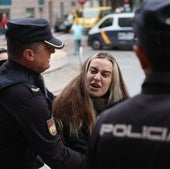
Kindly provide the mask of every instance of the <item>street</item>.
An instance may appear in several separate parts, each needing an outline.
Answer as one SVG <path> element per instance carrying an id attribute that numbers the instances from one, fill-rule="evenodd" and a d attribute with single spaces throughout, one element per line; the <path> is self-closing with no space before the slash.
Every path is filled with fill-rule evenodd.
<path id="1" fill-rule="evenodd" d="M 132 96 L 140 92 L 141 88 L 141 85 L 144 79 L 144 74 L 142 70 L 139 62 L 136 56 L 133 51 L 129 50 L 93 50 L 91 47 L 87 46 L 87 36 L 84 36 L 82 47 L 82 52 L 81 56 L 79 55 L 74 56 L 74 43 L 72 38 L 72 34 L 68 33 L 70 34 L 60 34 L 56 35 L 58 38 L 66 43 L 66 45 L 64 49 L 66 51 L 69 65 L 72 65 L 70 72 L 68 66 L 67 68 L 64 68 L 65 73 L 61 76 L 63 77 L 59 77 L 59 81 L 64 78 L 66 80 L 68 75 L 68 77 L 70 82 L 70 74 L 73 69 L 73 68 L 77 70 L 77 72 L 83 62 L 90 56 L 93 55 L 98 52 L 107 52 L 114 56 L 116 59 L 119 65 L 121 70 L 126 84 L 130 94 L 130 96 Z M 62 74 L 60 69 L 58 73 Z M 56 70 L 56 75 L 58 74 Z M 67 71 L 66 71 L 66 69 L 68 69 Z M 66 73 L 66 72 L 68 72 L 68 74 Z"/>
<path id="2" fill-rule="evenodd" d="M 66 34 L 60 33 L 55 34 L 55 35 L 58 39 L 62 40 L 65 44 L 65 48 L 56 52 L 64 53 L 65 53 L 66 56 L 62 58 L 56 59 L 53 64 L 54 68 L 56 64 L 59 64 L 63 62 L 67 62 L 67 64 L 66 65 L 55 70 L 55 69 L 44 75 L 46 84 L 50 91 L 52 91 L 55 95 L 59 94 L 62 90 L 79 72 L 80 67 L 83 62 L 90 56 L 93 55 L 98 52 L 107 52 L 114 56 L 116 59 L 119 65 L 129 92 L 130 96 L 134 96 L 134 95 L 139 93 L 141 89 L 141 85 L 145 77 L 138 60 L 136 56 L 133 51 L 129 50 L 93 50 L 91 47 L 87 46 L 87 36 L 84 36 L 83 42 L 82 45 L 81 55 L 74 55 L 74 42 L 72 38 L 72 34 L 70 33 Z M 1 40 L 1 45 L 2 47 L 4 37 L 1 37 L 0 42 Z M 52 62 L 54 61 L 51 58 Z"/>

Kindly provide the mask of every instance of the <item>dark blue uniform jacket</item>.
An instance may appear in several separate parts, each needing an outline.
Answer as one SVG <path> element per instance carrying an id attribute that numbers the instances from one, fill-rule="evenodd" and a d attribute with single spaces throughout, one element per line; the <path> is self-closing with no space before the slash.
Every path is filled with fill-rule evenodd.
<path id="1" fill-rule="evenodd" d="M 130 98 L 110 108 L 103 112 L 95 125 L 90 141 L 88 153 L 88 165 L 87 169 L 127 169 L 125 168 L 134 169 L 170 169 L 170 100 L 170 73 L 155 73 L 148 76 L 145 80 L 142 87 L 142 93 L 132 98 Z"/>
<path id="2" fill-rule="evenodd" d="M 52 168 L 63 169 L 77 169 L 81 168 L 84 162 L 84 158 L 81 154 L 71 150 L 65 147 L 62 143 L 60 137 L 56 134 L 50 134 L 49 128 L 47 122 L 51 117 L 51 104 L 53 99 L 53 95 L 49 91 L 45 89 L 39 74 L 20 65 L 10 60 L 4 65 L 0 67 L 0 169 L 32 169 L 36 162 L 37 158 L 37 154 L 41 157 L 44 162 Z"/>

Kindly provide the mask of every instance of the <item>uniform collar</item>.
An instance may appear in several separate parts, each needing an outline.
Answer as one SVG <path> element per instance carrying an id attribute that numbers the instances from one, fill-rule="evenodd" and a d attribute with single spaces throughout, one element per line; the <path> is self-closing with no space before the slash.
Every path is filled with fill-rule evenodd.
<path id="1" fill-rule="evenodd" d="M 29 83 L 34 84 L 36 79 L 40 78 L 39 77 L 39 74 L 37 72 L 33 71 L 32 70 L 25 67 L 24 66 L 17 63 L 11 60 L 8 60 L 7 62 L 0 67 L 0 90 L 1 90 L 6 87 L 19 83 Z"/>
<path id="2" fill-rule="evenodd" d="M 170 93 L 170 72 L 165 72 L 167 73 L 163 72 L 164 73 L 160 72 L 156 72 L 148 75 L 147 76 L 142 86 L 142 93 L 158 94 L 169 93 Z"/>
<path id="3" fill-rule="evenodd" d="M 22 70 L 30 73 L 36 76 L 39 76 L 40 74 L 22 65 L 10 59 L 8 59 L 5 65 L 6 68 L 9 69 L 22 69 Z"/>

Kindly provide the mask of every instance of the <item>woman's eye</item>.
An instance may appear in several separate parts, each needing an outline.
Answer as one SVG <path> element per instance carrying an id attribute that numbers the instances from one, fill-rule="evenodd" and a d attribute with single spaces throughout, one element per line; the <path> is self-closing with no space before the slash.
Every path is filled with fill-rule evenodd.
<path id="1" fill-rule="evenodd" d="M 90 68 L 89 71 L 92 75 L 93 74 L 97 73 L 97 70 L 93 68 Z"/>
<path id="2" fill-rule="evenodd" d="M 102 76 L 106 78 L 110 76 L 110 73 L 103 73 Z"/>
<path id="3" fill-rule="evenodd" d="M 94 70 L 89 71 L 92 73 L 90 74 L 95 74 L 97 72 Z"/>

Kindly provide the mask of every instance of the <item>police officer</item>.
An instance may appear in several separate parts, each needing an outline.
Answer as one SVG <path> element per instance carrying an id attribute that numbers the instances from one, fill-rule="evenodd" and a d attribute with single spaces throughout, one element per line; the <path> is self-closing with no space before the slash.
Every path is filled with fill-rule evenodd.
<path id="1" fill-rule="evenodd" d="M 88 153 L 88 169 L 127 169 L 125 168 L 133 169 L 170 169 L 170 164 L 169 160 L 170 154 L 170 0 L 145 0 L 136 11 L 133 24 L 133 27 L 136 34 L 136 43 L 134 46 L 134 50 L 138 57 L 142 67 L 146 75 L 146 77 L 143 83 L 141 93 L 118 104 L 108 109 L 104 112 L 102 114 L 95 125 L 90 141 Z"/>
<path id="2" fill-rule="evenodd" d="M 41 74 L 43 72 L 50 67 L 50 55 L 55 52 L 55 49 L 60 49 L 64 47 L 64 44 L 53 36 L 48 22 L 44 19 L 26 18 L 28 19 L 19 19 L 9 20 L 7 24 L 6 37 L 7 39 L 8 61 L 0 67 L 0 169 L 35 169 L 37 164 L 41 164 L 39 159 L 42 159 L 47 165 L 53 169 L 80 169 L 84 163 L 84 157 L 83 155 L 64 146 L 58 134 L 53 117 L 51 113 L 51 106 L 54 96 L 48 91 L 43 82 Z"/>

